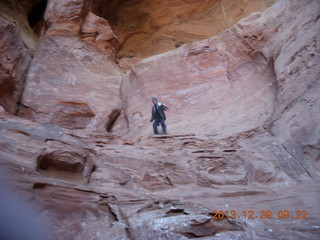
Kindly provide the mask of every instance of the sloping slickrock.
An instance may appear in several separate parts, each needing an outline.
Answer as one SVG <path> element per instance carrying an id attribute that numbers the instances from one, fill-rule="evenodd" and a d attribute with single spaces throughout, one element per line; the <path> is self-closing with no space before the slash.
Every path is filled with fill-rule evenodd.
<path id="1" fill-rule="evenodd" d="M 45 20 L 47 28 L 31 66 L 27 78 L 26 89 L 23 94 L 22 105 L 18 115 L 42 123 L 54 123 L 67 128 L 76 129 L 90 127 L 94 129 L 98 128 L 102 131 L 105 131 L 105 125 L 114 120 L 108 116 L 116 110 L 121 108 L 119 94 L 120 80 L 122 73 L 117 65 L 103 52 L 97 47 L 82 40 L 78 32 L 80 31 L 82 22 L 88 12 L 87 1 L 75 1 L 71 4 L 60 1 L 49 1 L 45 16 Z M 112 32 L 107 32 L 104 34 L 112 34 Z M 96 27 L 98 32 L 99 26 Z"/>
<path id="2" fill-rule="evenodd" d="M 131 239 L 261 239 L 318 240 L 320 235 L 319 166 L 319 134 L 318 71 L 319 67 L 318 46 L 319 7 L 316 0 L 297 1 L 281 0 L 264 13 L 252 15 L 217 37 L 183 46 L 172 52 L 152 57 L 137 65 L 123 82 L 122 97 L 125 113 L 120 116 L 120 123 L 114 127 L 120 132 L 128 128 L 130 134 L 122 136 L 71 129 L 106 125 L 110 130 L 121 110 L 107 111 L 95 97 L 110 99 L 110 106 L 115 106 L 117 84 L 113 84 L 114 95 L 102 95 L 111 92 L 108 80 L 122 77 L 118 69 L 112 70 L 114 62 L 91 43 L 81 40 L 80 32 L 82 19 L 87 15 L 88 2 L 69 0 L 70 8 L 64 8 L 64 2 L 49 0 L 48 27 L 29 73 L 24 107 L 20 112 L 40 123 L 12 116 L 0 105 L 0 170 L 5 169 L 5 174 L 0 173 L 0 182 L 15 190 L 22 207 L 27 208 L 27 203 L 35 206 L 35 213 L 29 215 L 32 220 L 25 225 L 10 204 L 1 207 L 12 213 L 9 226 L 16 231 L 16 222 L 27 228 L 36 220 L 48 221 L 48 237 L 55 240 L 76 239 L 80 240 Z M 170 135 L 150 136 L 150 99 L 154 94 L 169 106 L 168 124 Z M 95 75 L 100 85 L 93 85 L 86 77 Z M 212 219 L 218 211 L 222 212 L 219 219 Z M 304 37 L 299 36 L 301 27 L 305 33 Z M 35 225 L 33 231 L 37 232 L 41 226 Z M 101 66 L 111 67 L 102 72 Z M 65 18 L 59 19 L 59 10 Z M 110 75 L 101 77 L 105 71 Z"/>
<path id="3" fill-rule="evenodd" d="M 250 237 L 264 239 L 279 239 L 279 236 L 285 236 L 289 239 L 317 239 L 319 232 L 318 183 L 314 181 L 297 182 L 281 171 L 266 158 L 259 158 L 254 148 L 249 148 L 251 132 L 234 138 L 218 139 L 202 135 L 181 135 L 158 137 L 139 137 L 122 139 L 116 136 L 85 134 L 48 124 L 39 124 L 17 118 L 13 118 L 2 111 L 0 123 L 0 168 L 6 170 L 6 174 L 1 176 L 1 183 L 8 183 L 17 190 L 21 201 L 37 206 L 33 219 L 47 218 L 51 239 L 188 239 L 192 238 L 217 239 L 250 239 Z M 308 219 L 279 219 L 277 212 L 286 210 L 295 211 L 306 211 Z M 86 166 L 95 165 L 89 175 L 83 170 L 81 178 L 78 170 L 73 163 L 82 162 L 86 158 Z M 219 219 L 212 219 L 215 211 L 236 211 L 237 219 L 231 219 L 224 215 Z M 261 211 L 271 211 L 274 216 L 270 219 L 260 219 Z M 254 218 L 245 219 L 242 211 L 255 211 Z M 38 161 L 43 159 L 43 155 L 49 165 L 41 166 Z M 147 174 L 152 178 L 146 179 Z"/>

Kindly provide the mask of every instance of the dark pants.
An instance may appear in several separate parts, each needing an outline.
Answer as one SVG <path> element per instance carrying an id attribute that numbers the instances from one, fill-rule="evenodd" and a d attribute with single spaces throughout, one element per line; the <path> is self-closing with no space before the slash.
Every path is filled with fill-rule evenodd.
<path id="1" fill-rule="evenodd" d="M 160 118 L 155 118 L 153 124 L 153 128 L 154 134 L 158 134 L 158 125 L 161 124 L 162 130 L 162 132 L 166 134 L 166 127 L 165 120 L 164 120 Z"/>

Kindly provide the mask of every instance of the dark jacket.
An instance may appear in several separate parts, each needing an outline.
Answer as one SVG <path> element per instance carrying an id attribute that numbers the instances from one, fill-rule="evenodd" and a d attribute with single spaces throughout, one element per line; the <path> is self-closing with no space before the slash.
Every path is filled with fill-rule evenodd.
<path id="1" fill-rule="evenodd" d="M 166 120 L 166 116 L 164 111 L 168 110 L 169 108 L 164 105 L 164 104 L 160 102 L 156 102 L 158 103 L 156 104 L 152 107 L 152 112 L 151 121 L 150 119 L 151 123 L 154 119 L 158 118 L 162 118 L 160 119 Z"/>

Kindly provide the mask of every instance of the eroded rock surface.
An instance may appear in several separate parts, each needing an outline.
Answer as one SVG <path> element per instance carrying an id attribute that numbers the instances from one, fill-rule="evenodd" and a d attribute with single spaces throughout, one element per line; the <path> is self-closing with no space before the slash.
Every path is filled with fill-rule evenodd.
<path id="1" fill-rule="evenodd" d="M 1 48 L 0 65 L 0 98 L 1 104 L 6 110 L 12 114 L 16 114 L 20 103 L 23 90 L 28 69 L 32 59 L 33 51 L 32 47 L 28 46 L 28 40 L 24 32 L 27 32 L 31 33 L 31 29 L 25 28 L 22 25 L 19 21 L 20 14 L 23 14 L 16 10 L 16 16 L 13 16 L 12 9 L 6 8 L 4 4 L 0 2 L 0 7 L 4 9 L 0 12 L 0 44 Z M 29 45 L 34 45 L 33 39 L 29 37 L 30 42 L 33 42 Z M 23 23 L 26 25 L 25 20 Z"/>
<path id="2" fill-rule="evenodd" d="M 122 138 L 115 136 L 86 134 L 49 125 L 41 125 L 2 114 L 0 128 L 1 136 L 1 166 L 8 170 L 3 181 L 8 182 L 18 190 L 21 197 L 38 206 L 37 219 L 44 216 L 50 220 L 51 237 L 54 239 L 189 239 L 202 237 L 206 239 L 256 239 L 279 239 L 279 235 L 290 239 L 317 239 L 319 232 L 319 190 L 317 181 L 310 179 L 306 174 L 300 177 L 299 182 L 281 170 L 274 161 L 263 156 L 263 148 L 252 143 L 252 132 L 240 135 L 232 138 L 216 139 L 207 135 L 177 135 L 173 136 Z M 298 211 L 306 211 L 308 219 L 290 219 L 279 219 L 278 212 L 288 210 L 294 215 Z M 236 211 L 238 217 L 234 220 L 223 215 L 220 219 L 212 219 L 214 211 L 232 211 Z M 82 161 L 86 156 L 91 167 L 88 175 L 74 164 Z M 261 211 L 271 211 L 274 216 L 270 219 L 261 219 Z M 39 161 L 45 157 L 51 165 L 51 168 L 39 167 Z M 245 219 L 242 211 L 255 211 L 254 218 Z M 70 155 L 76 159 L 70 165 Z M 79 170 L 84 178 L 79 178 Z M 267 157 L 273 157 L 268 152 Z"/>
<path id="3" fill-rule="evenodd" d="M 113 32 L 107 20 L 104 19 L 95 15 L 91 12 L 88 13 L 82 24 L 81 29 L 81 34 L 83 39 L 88 42 L 97 47 L 102 51 L 115 60 L 116 55 L 118 48 L 119 43 L 117 37 Z"/>
<path id="4" fill-rule="evenodd" d="M 264 10 L 276 1 L 272 0 L 261 0 L 257 1 L 253 0 L 239 1 L 207 0 L 198 1 L 190 0 L 161 1 L 143 0 L 124 1 L 118 0 L 105 1 L 93 0 L 93 11 L 98 15 L 108 19 L 117 36 L 119 37 L 120 45 L 119 58 L 125 57 L 131 54 L 136 57 L 149 57 L 178 47 L 186 43 L 198 40 L 206 39 L 217 34 L 230 27 L 242 18 L 253 12 Z"/>
<path id="5" fill-rule="evenodd" d="M 121 108 L 119 96 L 120 81 L 122 72 L 112 59 L 112 54 L 105 54 L 104 42 L 108 42 L 113 36 L 110 27 L 104 26 L 110 32 L 103 32 L 108 36 L 98 35 L 96 39 L 89 40 L 88 35 L 98 33 L 106 22 L 104 23 L 88 11 L 87 1 L 82 1 L 72 4 L 56 1 L 50 1 L 44 17 L 47 28 L 41 39 L 41 42 L 29 71 L 27 78 L 26 89 L 23 94 L 22 105 L 19 110 L 19 115 L 41 123 L 54 123 L 67 128 L 80 129 L 88 127 L 105 131 L 105 125 L 109 121 L 108 116 L 115 110 Z M 96 33 L 91 24 L 92 21 L 96 23 Z M 86 41 L 82 41 L 83 36 Z M 107 49 L 111 51 L 112 47 Z"/>
<path id="6" fill-rule="evenodd" d="M 125 32 L 136 32 L 134 20 L 129 30 L 114 19 L 104 19 L 95 15 L 96 8 L 90 9 L 90 1 L 71 1 L 49 0 L 43 19 L 40 10 L 38 20 L 29 17 L 34 22 L 25 30 L 20 30 L 26 20 L 26 14 L 35 11 L 34 3 L 45 5 L 46 1 L 12 1 L 2 6 L 6 21 L 2 22 L 10 31 L 2 35 L 6 43 L 13 43 L 15 47 L 4 44 L 4 56 L 9 56 L 9 67 L 0 66 L 6 75 L 5 85 L 16 79 L 11 69 L 17 69 L 19 73 L 28 72 L 22 105 L 18 108 L 20 117 L 14 117 L 7 103 L 20 105 L 11 91 L 1 99 L 0 114 L 0 155 L 1 185 L 6 184 L 16 191 L 17 198 L 26 210 L 29 203 L 35 206 L 30 222 L 9 205 L 0 208 L 11 212 L 9 226 L 23 233 L 34 222 L 47 222 L 46 235 L 55 240 L 153 239 L 288 239 L 292 240 L 309 239 L 318 240 L 320 235 L 319 184 L 319 59 L 319 5 L 317 0 L 295 1 L 281 0 L 265 12 L 252 14 L 216 37 L 179 46 L 175 50 L 145 59 L 141 63 L 128 49 L 135 44 L 134 37 L 123 42 Z M 159 20 L 144 23 L 141 30 L 164 21 L 162 26 L 135 51 L 140 54 L 152 54 L 160 43 L 159 51 L 166 49 L 166 38 L 156 38 L 164 32 L 174 32 L 194 41 L 189 28 L 216 11 L 208 5 L 220 6 L 223 14 L 230 6 L 224 1 L 178 1 L 170 1 L 180 13 L 197 13 L 183 24 L 184 15 L 171 25 L 172 15 L 161 7 L 162 1 L 152 5 L 150 1 L 109 1 L 110 11 L 117 6 L 126 13 L 128 6 L 134 6 L 144 12 L 151 7 L 156 10 L 142 19 Z M 156 96 L 170 107 L 168 118 L 169 135 L 152 136 L 150 124 L 151 96 Z M 241 5 L 252 9 L 274 1 L 241 1 Z M 27 60 L 36 52 L 30 68 L 16 63 L 17 58 Z M 31 27 L 39 37 L 39 45 L 30 37 Z M 116 56 L 121 45 L 124 54 L 117 64 Z M 19 11 L 16 24 L 12 22 L 15 6 Z M 135 64 L 125 77 L 121 69 L 124 65 L 128 69 Z M 209 22 L 195 31 L 204 32 Z M 239 18 L 230 13 L 233 17 L 221 16 L 225 20 Z M 149 48 L 150 38 L 157 44 Z M 37 225 L 32 231 L 36 233 L 41 228 Z M 111 30 L 116 22 L 119 29 Z M 97 7 L 100 3 L 94 0 L 93 5 Z M 16 43 L 11 36 L 17 37 Z"/>
<path id="7" fill-rule="evenodd" d="M 252 14 L 218 36 L 206 40 L 184 45 L 175 50 L 149 58 L 134 66 L 132 70 L 123 81 L 122 89 L 122 97 L 126 122 L 123 120 L 123 126 L 127 125 L 133 135 L 143 135 L 151 133 L 150 120 L 150 109 L 146 107 L 152 96 L 156 96 L 170 108 L 168 112 L 168 126 L 170 134 L 189 134 L 194 132 L 224 136 L 228 136 L 259 127 L 265 128 L 273 137 L 278 140 L 293 158 L 297 160 L 313 177 L 313 168 L 317 166 L 319 145 L 319 95 L 315 93 L 319 91 L 319 45 L 317 47 L 319 27 L 319 4 L 315 1 L 308 1 L 308 4 L 296 1 L 290 3 L 286 1 L 279 1 L 263 13 Z M 291 18 L 292 12 L 297 17 Z M 305 12 L 300 11 L 303 6 Z"/>

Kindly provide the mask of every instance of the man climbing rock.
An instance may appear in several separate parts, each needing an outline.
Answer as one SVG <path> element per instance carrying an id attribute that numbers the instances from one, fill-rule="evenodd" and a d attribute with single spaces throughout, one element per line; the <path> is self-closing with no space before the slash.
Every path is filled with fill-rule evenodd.
<path id="1" fill-rule="evenodd" d="M 153 122 L 153 128 L 154 134 L 158 135 L 158 127 L 160 123 L 161 125 L 163 134 L 167 134 L 166 129 L 166 123 L 165 125 L 166 116 L 164 111 L 166 111 L 170 109 L 163 104 L 164 103 L 158 102 L 157 98 L 153 97 L 152 100 L 153 105 L 152 110 L 152 116 L 150 122 Z"/>

